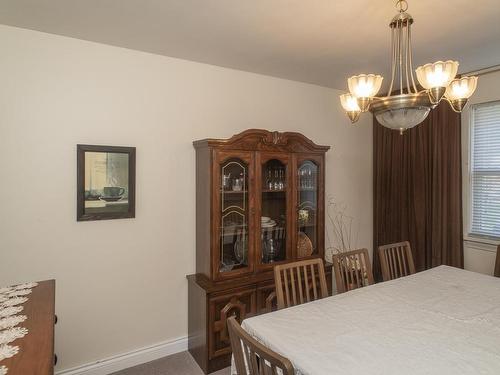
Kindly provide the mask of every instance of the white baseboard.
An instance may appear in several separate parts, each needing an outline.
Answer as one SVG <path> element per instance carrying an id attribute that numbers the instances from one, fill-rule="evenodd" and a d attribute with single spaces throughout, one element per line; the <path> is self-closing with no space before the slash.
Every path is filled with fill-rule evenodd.
<path id="1" fill-rule="evenodd" d="M 107 358 L 91 363 L 60 371 L 56 371 L 56 375 L 105 375 L 154 360 L 170 355 L 188 350 L 188 341 L 187 337 L 183 337 L 171 341 L 159 343 L 154 345 L 142 348 L 118 355 Z"/>

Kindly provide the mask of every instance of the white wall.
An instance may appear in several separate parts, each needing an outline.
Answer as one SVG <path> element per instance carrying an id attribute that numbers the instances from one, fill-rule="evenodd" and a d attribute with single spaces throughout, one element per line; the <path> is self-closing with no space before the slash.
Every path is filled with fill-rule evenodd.
<path id="1" fill-rule="evenodd" d="M 475 104 L 500 100 L 500 71 L 479 75 L 478 84 L 476 91 L 469 101 L 469 106 L 462 112 L 462 139 L 463 183 L 464 229 L 464 258 L 465 268 L 472 271 L 493 275 L 496 254 L 496 246 L 500 243 L 497 241 L 487 240 L 479 238 L 475 238 L 469 235 L 470 223 L 470 185 L 469 162 L 470 128 L 471 105 Z"/>
<path id="2" fill-rule="evenodd" d="M 187 275 L 194 272 L 195 218 L 194 157 L 193 140 L 209 137 L 228 137 L 248 128 L 301 132 L 318 143 L 333 146 L 327 157 L 327 191 L 346 203 L 360 225 L 358 246 L 372 248 L 372 139 L 371 116 L 366 115 L 357 126 L 351 126 L 341 109 L 336 90 L 63 37 L 0 25 L 1 57 L 0 108 L 0 285 L 30 280 L 57 279 L 56 309 L 60 319 L 56 332 L 56 350 L 59 355 L 58 371 L 159 342 L 187 336 Z M 76 222 L 76 143 L 133 146 L 137 147 L 137 199 L 135 219 L 94 222 Z"/>

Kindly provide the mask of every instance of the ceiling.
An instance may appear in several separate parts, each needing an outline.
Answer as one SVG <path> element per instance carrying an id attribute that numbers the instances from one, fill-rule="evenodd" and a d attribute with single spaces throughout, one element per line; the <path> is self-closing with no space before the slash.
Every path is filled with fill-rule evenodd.
<path id="1" fill-rule="evenodd" d="M 0 23 L 164 55 L 342 89 L 346 89 L 346 78 L 352 74 L 367 73 L 382 73 L 388 81 L 390 37 L 388 23 L 396 13 L 393 0 L 124 0 L 0 0 Z M 415 19 L 412 31 L 415 66 L 441 59 L 458 59 L 461 64 L 459 71 L 465 72 L 500 64 L 500 8 L 497 0 L 460 0 L 446 1 L 424 0 L 409 0 L 409 12 Z"/>

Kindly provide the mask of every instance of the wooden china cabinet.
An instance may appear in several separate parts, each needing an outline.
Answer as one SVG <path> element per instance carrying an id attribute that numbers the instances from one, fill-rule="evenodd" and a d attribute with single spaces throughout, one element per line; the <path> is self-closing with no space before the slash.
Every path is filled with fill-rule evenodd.
<path id="1" fill-rule="evenodd" d="M 330 146 L 319 146 L 301 134 L 288 132 L 283 133 L 251 129 L 227 139 L 207 139 L 194 142 L 196 153 L 196 274 L 187 276 L 189 285 L 189 351 L 206 374 L 230 365 L 231 352 L 226 320 L 231 316 L 236 316 L 239 320 L 276 309 L 273 266 L 280 263 L 315 257 L 324 258 L 324 206 L 325 154 Z M 325 269 L 330 289 L 332 273 L 331 264 L 326 264 Z"/>

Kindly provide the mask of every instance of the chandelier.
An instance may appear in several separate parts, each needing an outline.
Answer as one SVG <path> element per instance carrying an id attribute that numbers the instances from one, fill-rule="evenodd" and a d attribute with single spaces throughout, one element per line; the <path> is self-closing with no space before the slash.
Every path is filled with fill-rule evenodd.
<path id="1" fill-rule="evenodd" d="M 461 112 L 476 89 L 477 81 L 476 76 L 456 78 L 459 65 L 457 61 L 440 61 L 419 66 L 415 71 L 418 82 L 423 89 L 418 89 L 415 80 L 412 63 L 411 36 L 411 26 L 414 21 L 411 15 L 406 12 L 408 6 L 406 0 L 397 0 L 396 5 L 400 12 L 390 21 L 392 54 L 391 80 L 387 96 L 376 96 L 381 87 L 383 79 L 382 75 L 368 74 L 362 74 L 350 77 L 348 81 L 349 92 L 340 96 L 341 104 L 353 124 L 359 119 L 361 113 L 369 111 L 373 113 L 379 123 L 388 128 L 403 131 L 413 127 L 425 120 L 431 110 L 437 106 L 442 99 L 447 100 L 455 112 Z"/>

